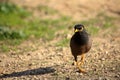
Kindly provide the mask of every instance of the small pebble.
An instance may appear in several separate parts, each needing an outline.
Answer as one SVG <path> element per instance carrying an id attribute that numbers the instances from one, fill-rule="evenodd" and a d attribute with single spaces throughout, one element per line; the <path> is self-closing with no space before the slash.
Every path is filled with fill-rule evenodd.
<path id="1" fill-rule="evenodd" d="M 105 51 L 105 54 L 108 54 L 108 51 Z"/>
<path id="2" fill-rule="evenodd" d="M 115 75 L 116 78 L 120 78 L 120 75 Z"/>
<path id="3" fill-rule="evenodd" d="M 113 70 L 115 70 L 114 66 L 112 69 Z"/>
<path id="4" fill-rule="evenodd" d="M 103 61 L 106 59 L 104 58 L 100 59 Z"/>
<path id="5" fill-rule="evenodd" d="M 81 76 L 84 74 L 82 73 L 78 74 Z"/>
<path id="6" fill-rule="evenodd" d="M 36 63 L 32 63 L 28 64 L 28 66 L 31 66 L 35 64 Z"/>

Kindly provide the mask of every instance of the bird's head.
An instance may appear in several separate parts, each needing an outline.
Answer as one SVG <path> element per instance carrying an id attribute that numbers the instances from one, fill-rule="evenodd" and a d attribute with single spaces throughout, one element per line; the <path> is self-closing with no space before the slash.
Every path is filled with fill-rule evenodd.
<path id="1" fill-rule="evenodd" d="M 81 31 L 85 30 L 83 25 L 82 24 L 78 24 L 74 26 L 74 30 L 75 34 L 77 32 L 83 32 Z"/>

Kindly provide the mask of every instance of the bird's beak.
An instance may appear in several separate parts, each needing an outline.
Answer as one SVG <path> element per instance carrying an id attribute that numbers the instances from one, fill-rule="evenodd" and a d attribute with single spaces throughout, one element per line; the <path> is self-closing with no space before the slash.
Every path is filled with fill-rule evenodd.
<path id="1" fill-rule="evenodd" d="M 79 32 L 79 30 L 77 29 L 75 29 L 75 32 Z"/>

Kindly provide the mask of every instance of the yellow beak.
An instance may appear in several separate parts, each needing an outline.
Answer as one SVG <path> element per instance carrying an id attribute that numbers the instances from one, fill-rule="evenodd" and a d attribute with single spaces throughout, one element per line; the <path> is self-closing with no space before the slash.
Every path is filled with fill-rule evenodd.
<path id="1" fill-rule="evenodd" d="M 77 29 L 75 29 L 75 32 L 79 32 L 79 30 Z"/>

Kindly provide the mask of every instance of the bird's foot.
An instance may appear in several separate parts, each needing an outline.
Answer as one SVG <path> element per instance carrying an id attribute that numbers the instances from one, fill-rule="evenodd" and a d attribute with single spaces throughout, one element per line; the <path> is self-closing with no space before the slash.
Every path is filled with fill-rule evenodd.
<path id="1" fill-rule="evenodd" d="M 73 65 L 77 65 L 77 62 L 75 61 L 71 64 Z"/>
<path id="2" fill-rule="evenodd" d="M 79 68 L 79 72 L 82 73 L 88 73 L 83 69 Z"/>
<path id="3" fill-rule="evenodd" d="M 84 63 L 80 62 L 77 62 L 75 61 L 71 64 L 76 66 L 80 66 Z"/>
<path id="4" fill-rule="evenodd" d="M 78 62 L 78 64 L 80 67 L 83 63 L 84 62 Z"/>

